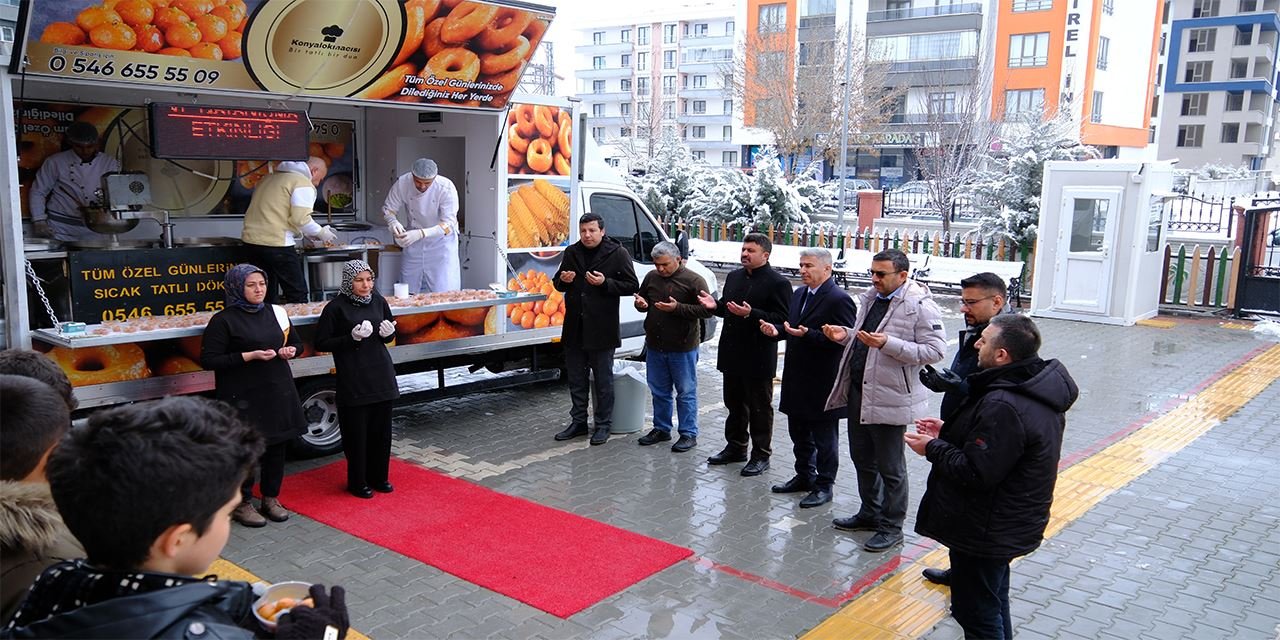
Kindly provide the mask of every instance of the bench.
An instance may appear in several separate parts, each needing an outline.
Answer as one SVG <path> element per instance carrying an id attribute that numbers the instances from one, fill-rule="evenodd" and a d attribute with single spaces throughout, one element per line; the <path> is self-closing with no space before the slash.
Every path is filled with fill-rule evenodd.
<path id="1" fill-rule="evenodd" d="M 1009 261 L 983 260 L 927 255 L 912 255 L 911 260 L 913 267 L 911 278 L 931 286 L 938 285 L 952 289 L 959 289 L 961 280 L 981 272 L 991 272 L 1002 278 L 1005 282 L 1008 290 L 1008 299 L 1020 308 L 1021 302 L 1023 272 L 1026 264 L 1022 261 Z"/>

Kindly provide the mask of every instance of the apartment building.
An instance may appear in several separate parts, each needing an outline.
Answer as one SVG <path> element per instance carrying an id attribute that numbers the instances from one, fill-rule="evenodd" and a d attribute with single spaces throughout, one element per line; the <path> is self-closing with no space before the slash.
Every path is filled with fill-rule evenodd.
<path id="1" fill-rule="evenodd" d="M 1159 159 L 1179 159 L 1178 168 L 1193 169 L 1212 163 L 1263 169 L 1276 157 L 1278 119 L 1280 115 L 1277 91 L 1277 44 L 1280 33 L 1280 0 L 1163 0 L 1164 34 L 1160 46 L 1160 94 L 1150 108 L 1159 117 L 1154 131 Z"/>
<path id="2" fill-rule="evenodd" d="M 18 15 L 18 8 L 20 0 L 0 0 L 0 42 L 7 43 L 13 43 L 16 35 L 16 23 Z"/>
<path id="3" fill-rule="evenodd" d="M 695 158 L 724 167 L 742 167 L 744 162 L 740 105 L 735 104 L 731 76 L 740 19 L 734 3 L 722 1 L 695 5 L 668 6 L 653 17 L 638 16 L 623 23 L 600 24 L 579 30 L 583 44 L 576 46 L 578 96 L 588 117 L 592 135 L 603 144 L 606 156 L 617 156 L 625 145 L 643 152 L 650 142 L 668 133 L 680 136 Z"/>

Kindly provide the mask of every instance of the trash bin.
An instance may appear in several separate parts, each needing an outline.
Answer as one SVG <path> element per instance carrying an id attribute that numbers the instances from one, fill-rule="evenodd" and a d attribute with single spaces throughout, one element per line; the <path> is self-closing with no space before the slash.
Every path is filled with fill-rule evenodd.
<path id="1" fill-rule="evenodd" d="M 623 360 L 615 360 L 613 365 L 614 397 L 613 418 L 611 434 L 629 434 L 638 432 L 642 429 L 646 412 L 647 399 L 647 382 L 642 364 Z"/>

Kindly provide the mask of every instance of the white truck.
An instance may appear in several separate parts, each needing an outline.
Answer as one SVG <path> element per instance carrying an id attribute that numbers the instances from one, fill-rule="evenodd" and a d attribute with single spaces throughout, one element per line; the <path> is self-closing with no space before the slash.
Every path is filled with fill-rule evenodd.
<path id="1" fill-rule="evenodd" d="M 551 8 L 504 0 L 464 3 L 503 26 L 518 25 L 519 48 L 488 41 L 484 31 L 452 49 L 480 51 L 439 65 L 426 23 L 450 18 L 449 6 L 430 17 L 416 0 L 228 0 L 231 13 L 210 11 L 234 28 L 220 43 L 220 61 L 202 58 L 212 50 L 191 45 L 184 56 L 169 50 L 107 48 L 112 41 L 73 30 L 111 7 L 87 0 L 36 0 L 23 6 L 15 48 L 0 70 L 0 111 L 15 128 L 0 128 L 5 153 L 0 155 L 0 256 L 3 260 L 3 347 L 44 350 L 69 373 L 82 409 L 213 389 L 213 374 L 198 367 L 199 338 L 209 315 L 222 307 L 222 273 L 241 259 L 238 243 L 247 197 L 276 160 L 308 158 L 325 166 L 313 217 L 339 229 L 340 246 L 299 249 L 307 268 L 313 302 L 288 306 L 309 348 L 291 364 L 311 427 L 296 445 L 303 453 L 324 454 L 340 448 L 331 356 L 310 349 L 310 332 L 325 298 L 333 296 L 338 265 L 350 257 L 365 257 L 375 266 L 378 290 L 392 299 L 400 330 L 390 352 L 400 375 L 438 371 L 437 388 L 404 396 L 407 401 L 557 377 L 563 360 L 559 340 L 563 298 L 548 286 L 564 247 L 577 240 L 577 218 L 595 212 L 632 255 L 640 279 L 652 268 L 649 252 L 658 241 L 674 240 L 598 154 L 572 99 L 512 94 L 523 68 L 555 11 Z M 461 201 L 459 250 L 464 293 L 400 299 L 391 295 L 400 257 L 383 222 L 382 207 L 388 187 L 418 157 L 432 157 L 457 187 Z M 57 244 L 32 236 L 27 193 L 43 160 L 59 149 L 66 126 L 77 120 L 93 122 L 103 134 L 103 152 L 118 158 L 124 171 L 79 212 L 108 232 L 93 242 Z M 513 49 L 525 56 L 512 71 L 458 78 L 454 67 Z M 643 319 L 628 298 L 619 300 L 624 341 L 619 357 L 641 354 Z M 456 366 L 505 374 L 458 386 L 447 385 L 445 371 Z M 716 278 L 691 259 L 687 264 L 715 290 Z"/>

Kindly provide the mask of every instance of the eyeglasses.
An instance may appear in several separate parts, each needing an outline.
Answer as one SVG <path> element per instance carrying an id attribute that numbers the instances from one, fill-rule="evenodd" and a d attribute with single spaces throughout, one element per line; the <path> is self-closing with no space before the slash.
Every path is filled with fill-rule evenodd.
<path id="1" fill-rule="evenodd" d="M 982 298 L 976 299 L 961 299 L 961 305 L 965 307 L 972 307 L 982 301 L 994 298 L 994 295 L 990 295 Z"/>
<path id="2" fill-rule="evenodd" d="M 886 277 L 894 274 L 899 272 L 897 271 L 886 271 L 868 270 L 868 274 L 873 277 L 885 278 Z"/>

